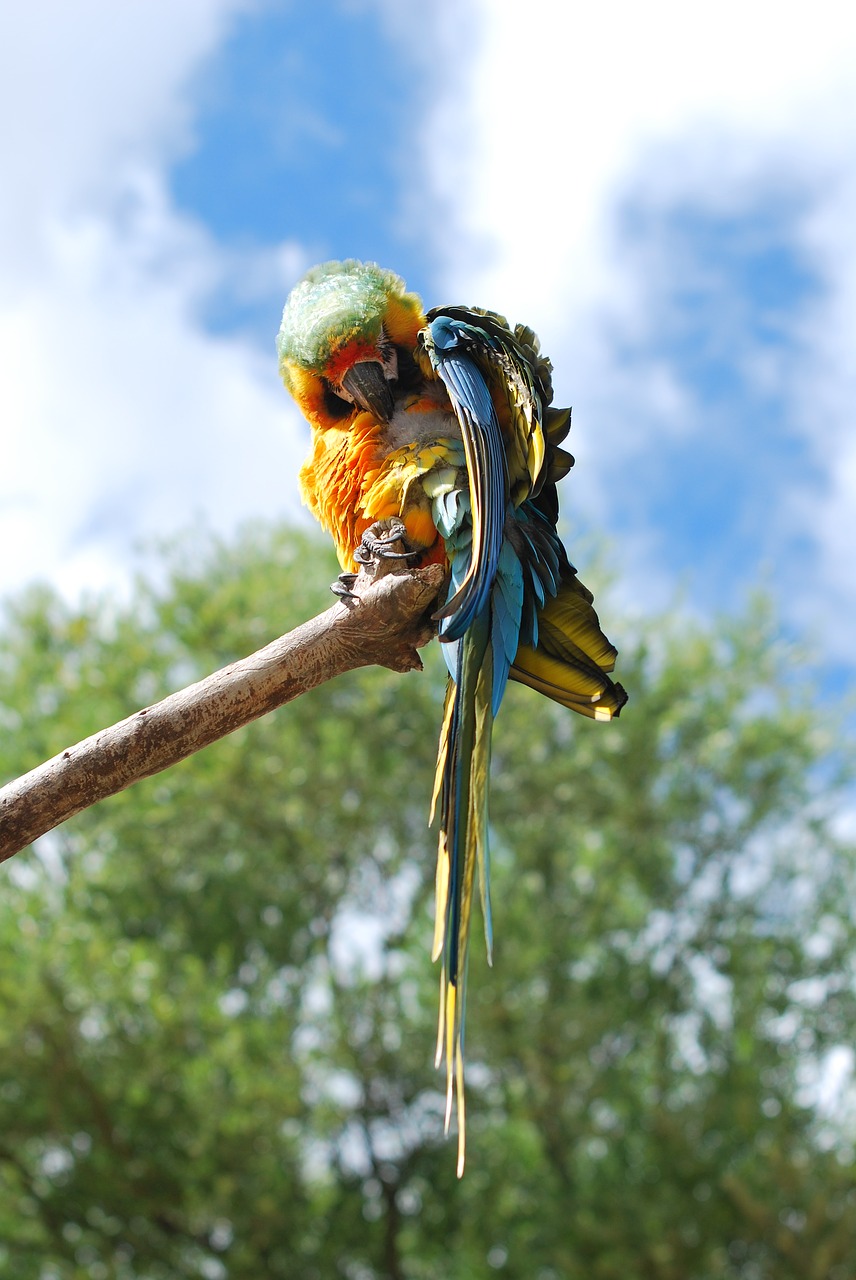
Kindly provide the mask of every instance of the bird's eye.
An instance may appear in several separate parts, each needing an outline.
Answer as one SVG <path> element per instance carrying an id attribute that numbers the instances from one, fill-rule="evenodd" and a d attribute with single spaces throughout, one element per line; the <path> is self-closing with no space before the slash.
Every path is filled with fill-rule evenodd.
<path id="1" fill-rule="evenodd" d="M 329 384 L 325 384 L 324 389 L 324 399 L 325 409 L 329 416 L 335 419 L 343 418 L 354 410 L 354 405 L 337 394 Z"/>

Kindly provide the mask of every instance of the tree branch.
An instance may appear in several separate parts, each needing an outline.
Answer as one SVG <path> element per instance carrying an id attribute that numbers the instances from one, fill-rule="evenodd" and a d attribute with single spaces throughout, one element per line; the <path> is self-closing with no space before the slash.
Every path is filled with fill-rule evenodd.
<path id="1" fill-rule="evenodd" d="M 359 600 L 341 602 L 262 649 L 73 746 L 0 789 L 0 861 L 10 857 L 76 813 L 142 779 L 166 769 L 209 744 L 343 672 L 370 665 L 382 665 L 400 673 L 423 667 L 417 651 L 435 634 L 427 613 L 446 577 L 439 564 L 409 571 L 402 560 L 384 560 L 376 567 L 361 570 L 354 591 Z"/>

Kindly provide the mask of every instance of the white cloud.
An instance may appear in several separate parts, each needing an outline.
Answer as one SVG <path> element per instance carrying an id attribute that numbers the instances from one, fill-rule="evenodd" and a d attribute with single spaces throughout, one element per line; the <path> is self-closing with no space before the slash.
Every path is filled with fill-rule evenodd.
<path id="1" fill-rule="evenodd" d="M 461 62 L 462 82 L 453 103 L 440 104 L 441 119 L 456 121 L 433 154 L 440 181 L 451 172 L 461 222 L 468 237 L 459 256 L 450 258 L 455 281 L 513 290 L 512 299 L 560 320 L 569 299 L 598 297 L 605 281 L 620 290 L 624 272 L 609 252 L 612 202 L 631 180 L 665 198 L 696 190 L 712 203 L 733 201 L 735 187 L 753 181 L 759 160 L 787 172 L 793 165 L 827 156 L 837 166 L 852 128 L 852 67 L 856 43 L 856 18 L 848 19 L 837 4 L 820 3 L 812 9 L 810 29 L 803 6 L 729 1 L 707 10 L 663 0 L 643 6 L 625 2 L 606 6 L 531 0 L 523 18 L 518 5 L 481 0 L 480 39 Z M 443 150 L 451 144 L 458 153 L 449 165 Z M 801 139 L 803 156 L 794 156 L 790 142 Z M 851 111 L 842 117 L 840 105 L 849 99 Z M 480 249 L 473 265 L 473 243 Z"/>
<path id="2" fill-rule="evenodd" d="M 795 343 L 784 357 L 748 349 L 743 369 L 769 390 L 777 381 L 790 415 L 782 430 L 798 436 L 816 466 L 814 475 L 785 492 L 774 475 L 757 475 L 757 501 L 767 506 L 772 533 L 764 553 L 785 561 L 789 544 L 804 538 L 810 547 L 810 572 L 801 583 L 793 606 L 805 615 L 856 618 L 856 582 L 850 549 L 856 542 L 856 459 L 852 341 L 856 325 L 856 115 L 856 15 L 826 0 L 812 6 L 733 0 L 705 9 L 665 0 L 598 5 L 531 0 L 525 5 L 477 0 L 477 37 L 459 52 L 457 92 L 435 105 L 424 134 L 440 201 L 456 215 L 439 226 L 437 240 L 446 260 L 443 296 L 490 305 L 535 326 L 555 364 L 557 399 L 574 402 L 577 467 L 567 497 L 600 525 L 613 528 L 637 468 L 665 443 L 706 427 L 705 409 L 664 336 L 670 293 L 680 286 L 683 266 L 666 241 L 667 215 L 686 206 L 712 216 L 738 216 L 798 195 L 803 212 L 793 214 L 792 236 L 822 283 L 822 293 L 786 319 Z M 627 550 L 634 580 L 663 579 L 656 560 L 658 512 L 640 511 L 639 536 Z M 622 219 L 628 208 L 647 211 L 662 230 L 644 248 Z M 845 651 L 855 637 L 850 625 L 836 632 Z M 723 525 L 741 519 L 738 511 L 722 510 Z M 675 475 L 675 501 L 688 501 Z"/>
<path id="3" fill-rule="evenodd" d="M 127 577 L 129 549 L 136 540 L 177 530 L 200 514 L 221 529 L 253 514 L 273 515 L 295 508 L 297 459 L 304 450 L 303 430 L 277 380 L 272 342 L 268 361 L 238 339 L 210 337 L 198 319 L 201 299 L 228 276 L 282 278 L 283 294 L 300 264 L 299 251 L 288 246 L 235 261 L 214 246 L 202 227 L 176 213 L 165 188 L 166 166 L 192 139 L 187 83 L 245 5 L 241 0 L 190 0 L 178 7 L 164 0 L 129 0 L 121 4 L 43 2 L 17 8 L 0 45 L 0 106 L 6 122 L 0 157 L 7 195 L 0 207 L 0 408 L 4 442 L 0 487 L 0 593 L 16 588 L 35 576 L 48 576 L 70 592 Z"/>

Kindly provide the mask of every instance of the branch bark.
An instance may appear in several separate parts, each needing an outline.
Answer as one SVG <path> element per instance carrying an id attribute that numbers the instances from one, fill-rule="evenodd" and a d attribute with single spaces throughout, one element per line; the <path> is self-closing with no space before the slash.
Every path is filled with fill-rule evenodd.
<path id="1" fill-rule="evenodd" d="M 229 733 L 340 674 L 366 665 L 381 665 L 398 672 L 422 669 L 418 651 L 435 633 L 427 613 L 446 577 L 439 564 L 408 571 L 401 560 L 386 560 L 360 573 L 354 588 L 358 601 L 343 601 L 251 655 L 85 739 L 0 789 L 0 861 L 7 859 L 56 826 L 91 805 L 169 767 Z"/>

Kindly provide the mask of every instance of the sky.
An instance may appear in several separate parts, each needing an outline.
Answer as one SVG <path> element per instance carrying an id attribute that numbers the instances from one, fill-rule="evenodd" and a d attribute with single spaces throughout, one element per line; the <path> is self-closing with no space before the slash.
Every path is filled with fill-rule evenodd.
<path id="1" fill-rule="evenodd" d="M 143 547 L 198 523 L 227 536 L 250 517 L 304 519 L 295 482 L 308 434 L 278 381 L 273 341 L 287 291 L 310 264 L 330 258 L 371 258 L 400 272 L 430 305 L 446 302 L 485 305 L 534 326 L 554 364 L 557 403 L 573 403 L 575 470 L 563 484 L 563 526 L 572 547 L 605 538 L 618 592 L 632 608 L 661 609 L 678 597 L 698 615 L 739 610 L 759 582 L 773 592 L 788 627 L 817 643 L 835 689 L 850 681 L 856 650 L 856 342 L 856 10 L 819 0 L 811 6 L 750 0 L 704 8 L 662 0 L 594 6 L 571 0 L 436 0 L 430 7 L 387 0 L 122 0 L 33 0 L 0 16 L 0 532 L 0 597 L 44 579 L 68 596 L 130 583 Z"/>

